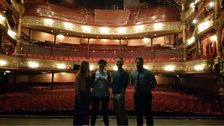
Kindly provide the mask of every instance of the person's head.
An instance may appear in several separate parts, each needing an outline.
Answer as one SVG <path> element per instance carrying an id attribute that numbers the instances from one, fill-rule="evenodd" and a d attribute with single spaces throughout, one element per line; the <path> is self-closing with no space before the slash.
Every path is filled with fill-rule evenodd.
<path id="1" fill-rule="evenodd" d="M 137 57 L 135 60 L 136 65 L 137 69 L 138 70 L 142 70 L 143 68 L 144 61 L 142 57 Z"/>
<path id="2" fill-rule="evenodd" d="M 81 64 L 80 69 L 80 73 L 84 73 L 89 71 L 89 65 L 90 67 L 89 62 L 85 61 L 84 60 Z"/>
<path id="3" fill-rule="evenodd" d="M 99 68 L 101 70 L 103 70 L 107 64 L 107 63 L 104 59 L 100 59 L 98 62 Z"/>
<path id="4" fill-rule="evenodd" d="M 124 63 L 123 58 L 117 58 L 116 60 L 116 64 L 118 68 L 118 71 L 120 68 L 121 70 Z"/>

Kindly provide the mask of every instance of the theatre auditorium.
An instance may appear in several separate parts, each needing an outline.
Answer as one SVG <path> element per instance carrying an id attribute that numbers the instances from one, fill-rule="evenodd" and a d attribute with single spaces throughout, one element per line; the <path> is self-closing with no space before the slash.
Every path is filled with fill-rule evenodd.
<path id="1" fill-rule="evenodd" d="M 152 108 L 155 126 L 170 125 L 198 125 L 202 126 L 215 125 L 224 125 L 224 0 L 0 0 L 0 126 L 4 126 L 11 125 L 15 126 L 62 125 L 67 126 L 72 125 L 73 116 L 75 105 L 75 88 L 74 84 L 81 61 L 88 61 L 90 64 L 90 72 L 92 73 L 98 69 L 98 61 L 103 58 L 107 63 L 106 69 L 108 73 L 112 74 L 117 70 L 116 63 L 116 58 L 124 58 L 124 68 L 129 74 L 136 69 L 135 57 L 142 57 L 144 60 L 144 68 L 152 71 L 158 84 L 152 91 Z M 126 90 L 125 99 L 126 108 L 128 115 L 129 125 L 136 125 L 136 121 L 133 94 L 134 96 L 134 88 L 133 84 L 129 83 Z M 113 111 L 113 101 L 109 100 L 109 119 L 111 125 L 116 125 L 116 118 Z M 100 110 L 96 125 L 103 125 L 102 113 Z"/>

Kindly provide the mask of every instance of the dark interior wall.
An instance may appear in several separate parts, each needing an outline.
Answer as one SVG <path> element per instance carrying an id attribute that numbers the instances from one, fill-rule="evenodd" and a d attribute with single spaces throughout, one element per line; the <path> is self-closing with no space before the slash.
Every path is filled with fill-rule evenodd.
<path id="1" fill-rule="evenodd" d="M 9 78 L 8 83 L 12 84 L 13 83 L 41 83 L 51 83 L 52 79 L 52 73 L 42 74 L 30 74 L 26 73 L 28 74 L 21 74 L 23 75 L 17 74 L 18 75 L 13 74 L 9 75 Z M 76 75 L 72 73 L 55 73 L 54 76 L 54 82 L 74 82 Z M 13 82 L 13 78 L 15 78 L 14 80 Z"/>
<path id="2" fill-rule="evenodd" d="M 124 0 L 76 0 L 76 4 L 79 6 L 90 8 L 105 9 L 123 9 L 124 7 Z"/>
<path id="3" fill-rule="evenodd" d="M 210 75 L 202 77 L 194 75 L 191 75 L 187 77 L 188 81 L 188 86 L 192 88 L 195 88 L 203 90 L 214 91 L 214 92 L 217 91 L 217 87 L 215 81 L 215 79 L 213 78 L 208 78 L 209 76 Z"/>
<path id="4" fill-rule="evenodd" d="M 190 75 L 186 77 L 186 82 L 185 89 L 187 89 L 188 93 L 194 94 L 196 96 L 206 101 L 212 101 L 216 96 L 218 92 L 217 84 L 215 83 L 215 79 L 210 77 L 213 75 L 202 76 L 204 77 L 200 76 L 194 75 Z"/>

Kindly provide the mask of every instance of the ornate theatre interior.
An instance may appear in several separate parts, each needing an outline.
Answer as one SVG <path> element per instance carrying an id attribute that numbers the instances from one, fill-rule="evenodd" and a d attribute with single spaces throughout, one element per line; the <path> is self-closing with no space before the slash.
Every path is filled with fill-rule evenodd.
<path id="1" fill-rule="evenodd" d="M 106 69 L 112 74 L 116 69 L 115 59 L 120 57 L 124 59 L 124 69 L 130 72 L 135 69 L 135 57 L 144 57 L 144 68 L 151 70 L 155 75 L 158 85 L 153 91 L 153 104 L 152 108 L 154 112 L 182 113 L 206 115 L 223 115 L 224 101 L 223 67 L 224 59 L 224 0 L 0 0 L 0 113 L 29 112 L 69 111 L 74 109 L 74 82 L 78 69 L 73 69 L 73 66 L 79 65 L 83 61 L 89 61 L 91 72 L 99 68 L 97 63 L 99 59 L 105 59 L 108 63 Z M 131 111 L 134 109 L 133 100 L 133 87 L 130 83 L 127 88 L 126 97 L 126 109 Z M 113 109 L 110 102 L 110 109 Z"/>

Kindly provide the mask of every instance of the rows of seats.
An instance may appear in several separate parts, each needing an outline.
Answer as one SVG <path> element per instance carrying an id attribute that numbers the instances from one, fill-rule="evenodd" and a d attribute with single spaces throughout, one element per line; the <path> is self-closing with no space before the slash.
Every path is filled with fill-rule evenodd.
<path id="1" fill-rule="evenodd" d="M 36 90 L 28 91 L 13 93 L 8 93 L 3 97 L 2 95 L 0 101 L 4 101 L 5 102 L 1 102 L 1 111 L 5 112 L 16 111 L 45 111 L 68 110 L 73 110 L 74 108 L 74 88 L 67 88 L 63 87 L 65 88 L 48 88 Z M 213 114 L 212 112 L 212 108 L 211 103 L 206 103 L 190 95 L 185 94 L 176 92 L 171 92 L 153 91 L 153 100 L 152 105 L 153 103 L 152 109 L 153 111 L 164 112 L 190 113 L 201 114 Z M 126 94 L 126 109 L 129 110 L 134 110 L 133 97 L 133 88 L 128 88 Z M 113 110 L 112 102 L 111 100 L 109 104 L 109 109 Z M 220 114 L 224 114 L 224 113 L 220 113 Z"/>
<path id="2" fill-rule="evenodd" d="M 111 17 L 113 14 L 113 17 L 107 18 L 104 15 L 105 15 L 105 11 L 104 11 L 99 14 L 99 12 L 93 9 L 86 10 L 86 9 L 76 7 L 76 9 L 72 8 L 68 8 L 52 4 L 48 2 L 42 0 L 41 2 L 27 2 L 25 5 L 27 11 L 26 11 L 25 15 L 32 16 L 48 17 L 56 19 L 65 20 L 63 21 L 73 22 L 81 24 L 86 24 L 95 25 L 99 23 L 99 19 L 101 21 L 100 24 L 107 22 L 109 22 L 105 24 L 114 25 L 126 25 L 126 21 L 130 25 L 131 25 L 142 22 L 145 23 L 149 23 L 157 21 L 168 22 L 180 21 L 179 16 L 175 16 L 180 14 L 173 7 L 165 6 L 153 7 L 141 9 L 133 9 L 129 8 L 131 12 L 127 13 L 117 13 L 117 10 L 111 10 Z M 136 15 L 136 13 L 138 13 L 137 17 L 131 17 L 128 15 Z M 115 21 L 110 22 L 112 21 L 109 19 L 114 19 Z M 103 18 L 98 19 L 98 17 L 102 17 L 103 16 Z M 86 14 L 88 10 L 88 17 Z M 157 16 L 153 18 L 154 14 L 155 15 Z M 163 15 L 168 15 L 164 17 Z M 116 14 L 113 13 L 116 12 Z M 170 1 L 169 4 L 170 6 Z"/>
<path id="3" fill-rule="evenodd" d="M 99 50 L 114 51 L 116 50 L 117 52 L 120 48 L 121 51 L 129 51 L 140 50 L 138 51 L 147 50 L 159 50 L 168 49 L 171 48 L 167 46 L 163 46 L 159 44 L 154 44 L 154 45 L 150 47 L 142 46 L 137 46 L 131 47 L 133 46 L 120 45 L 122 46 L 116 45 L 103 45 L 91 44 L 89 47 L 90 50 Z M 52 47 L 60 49 L 71 50 L 87 50 L 88 46 L 88 44 L 82 44 L 80 45 L 64 43 L 56 43 L 52 41 L 44 41 L 44 42 L 36 40 L 31 39 L 30 41 L 23 37 L 23 38 L 25 42 L 22 44 L 28 44 L 30 46 L 36 46 L 50 48 Z M 24 32 L 23 34 L 25 34 Z"/>
<path id="4" fill-rule="evenodd" d="M 49 2 L 43 1 L 41 2 L 30 2 L 26 3 L 26 7 L 25 5 L 26 10 L 25 15 L 28 16 L 33 16 L 48 17 L 61 20 L 77 23 L 81 23 L 82 24 L 86 23 L 86 18 L 84 14 L 82 12 L 81 8 L 73 9 L 67 8 L 60 6 L 48 3 Z M 66 14 L 65 12 L 66 10 Z"/>
<path id="5" fill-rule="evenodd" d="M 86 59 L 85 57 L 81 57 L 67 56 L 54 56 L 50 55 L 38 54 L 25 53 L 22 55 L 23 57 L 32 58 L 44 59 L 55 60 L 69 61 L 74 62 L 82 62 L 84 60 L 88 60 L 90 62 L 98 62 L 99 59 L 103 59 L 101 58 L 92 58 Z M 144 59 L 145 61 L 143 62 L 177 62 L 183 60 L 180 58 L 158 58 L 152 59 L 146 58 L 148 59 Z M 124 58 L 124 61 L 127 63 L 133 63 L 135 62 L 135 58 Z M 102 58 L 104 59 L 108 62 L 111 63 L 115 62 L 115 58 Z"/>
<path id="6" fill-rule="evenodd" d="M 56 90 L 50 91 L 52 90 L 34 91 L 30 92 L 14 93 L 10 93 L 5 95 L 6 100 L 3 106 L 2 111 L 6 112 L 13 111 L 45 111 L 64 110 L 72 110 L 74 105 L 74 91 L 72 90 L 62 89 L 64 90 Z"/>
<path id="7" fill-rule="evenodd" d="M 154 102 L 153 109 L 167 112 L 171 112 L 188 113 L 206 114 L 210 114 L 211 112 L 211 104 L 207 103 L 205 103 L 191 96 L 182 94 L 180 93 L 175 93 L 159 92 L 155 92 L 154 95 Z M 158 104 L 155 104 L 156 103 Z"/>

